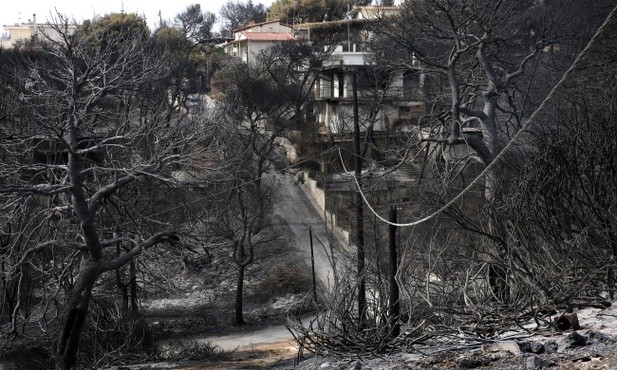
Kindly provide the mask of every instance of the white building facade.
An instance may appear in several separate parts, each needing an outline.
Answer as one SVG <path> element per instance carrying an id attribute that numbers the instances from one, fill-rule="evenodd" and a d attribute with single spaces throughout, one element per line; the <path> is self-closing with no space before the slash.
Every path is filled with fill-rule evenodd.
<path id="1" fill-rule="evenodd" d="M 4 28 L 4 32 L 0 34 L 0 48 L 7 49 L 12 48 L 20 42 L 26 42 L 35 38 L 44 39 L 48 39 L 57 41 L 61 41 L 61 36 L 51 24 L 47 23 L 37 23 L 36 14 L 33 14 L 32 18 L 25 22 L 1 26 Z M 77 29 L 77 25 L 69 25 L 67 30 L 71 33 Z"/>
<path id="2" fill-rule="evenodd" d="M 220 45 L 227 54 L 241 59 L 243 62 L 251 64 L 256 62 L 256 57 L 264 50 L 282 42 L 291 41 L 295 40 L 291 27 L 277 20 L 256 24 L 252 24 L 242 28 L 234 30 L 234 40 L 225 43 Z"/>

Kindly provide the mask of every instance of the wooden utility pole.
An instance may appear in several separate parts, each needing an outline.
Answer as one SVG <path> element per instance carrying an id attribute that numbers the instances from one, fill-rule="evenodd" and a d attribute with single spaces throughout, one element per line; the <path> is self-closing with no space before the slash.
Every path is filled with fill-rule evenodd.
<path id="1" fill-rule="evenodd" d="M 310 228 L 309 231 L 310 244 L 311 258 L 312 273 L 313 293 L 313 297 L 315 302 L 317 302 L 316 285 L 316 279 L 315 264 L 314 255 L 313 236 L 312 231 Z"/>
<path id="2" fill-rule="evenodd" d="M 354 155 L 355 177 L 358 183 L 356 190 L 356 232 L 358 283 L 358 313 L 359 327 L 363 326 L 366 307 L 365 268 L 364 234 L 363 221 L 363 200 L 361 192 L 362 180 L 361 174 L 362 161 L 360 149 L 360 135 L 358 105 L 357 80 L 357 74 L 355 70 L 352 75 L 353 103 L 354 139 Z"/>
<path id="3" fill-rule="evenodd" d="M 393 225 L 397 222 L 397 210 L 396 206 L 391 206 L 390 210 L 389 219 L 391 223 L 389 226 L 389 284 L 390 288 L 389 295 L 389 312 L 391 329 L 390 333 L 392 337 L 397 337 L 400 333 L 400 325 L 399 321 L 400 315 L 400 307 L 399 288 L 396 280 L 396 276 L 398 269 L 398 261 L 396 237 L 397 226 Z"/>

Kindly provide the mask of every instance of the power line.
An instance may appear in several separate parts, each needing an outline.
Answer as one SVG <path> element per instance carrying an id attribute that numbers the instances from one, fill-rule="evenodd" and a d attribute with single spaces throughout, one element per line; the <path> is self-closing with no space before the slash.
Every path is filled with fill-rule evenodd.
<path id="1" fill-rule="evenodd" d="M 365 203 L 373 214 L 380 220 L 385 223 L 393 226 L 404 227 L 416 226 L 432 219 L 437 216 L 457 202 L 476 185 L 478 185 L 481 180 L 489 171 L 495 167 L 497 163 L 503 159 L 507 151 L 511 149 L 524 132 L 528 130 L 533 122 L 559 89 L 571 75 L 581 61 L 587 54 L 593 45 L 607 29 L 617 14 L 617 5 L 607 17 L 583 50 L 579 53 L 571 65 L 558 82 L 554 86 L 546 97 L 526 122 L 516 134 L 498 154 L 491 163 L 486 166 L 481 173 L 476 176 L 463 190 L 442 207 L 427 216 L 415 221 L 407 223 L 395 223 L 388 220 L 377 213 L 368 201 L 357 180 L 354 176 L 354 181 Z M 350 174 L 346 168 L 339 148 L 338 152 L 341 163 L 346 174 Z"/>

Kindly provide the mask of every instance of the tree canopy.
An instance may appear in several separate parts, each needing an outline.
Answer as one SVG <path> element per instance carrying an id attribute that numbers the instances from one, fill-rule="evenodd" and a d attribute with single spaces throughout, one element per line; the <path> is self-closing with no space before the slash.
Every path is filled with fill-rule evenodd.
<path id="1" fill-rule="evenodd" d="M 259 23 L 266 21 L 267 9 L 263 4 L 255 4 L 250 0 L 243 1 L 239 0 L 230 0 L 222 6 L 219 13 L 224 25 L 222 31 L 223 35 L 228 36 L 232 34 L 233 30 L 240 28 L 252 22 Z"/>
<path id="2" fill-rule="evenodd" d="M 112 13 L 100 17 L 96 17 L 91 20 L 84 21 L 80 27 L 83 37 L 87 40 L 91 40 L 94 42 L 100 42 L 105 39 L 121 36 L 126 39 L 131 39 L 136 36 L 140 38 L 144 41 L 148 39 L 150 35 L 150 30 L 145 20 L 136 14 L 132 13 Z"/>
<path id="3" fill-rule="evenodd" d="M 7 62 L 13 76 L 3 76 L 3 90 L 20 92 L 12 107 L 1 105 L 11 119 L 2 129 L 0 199 L 1 216 L 3 280 L 18 289 L 27 289 L 24 278 L 43 287 L 40 297 L 44 308 L 56 303 L 61 324 L 56 346 L 56 369 L 68 370 L 77 366 L 77 352 L 96 284 L 106 272 L 119 269 L 151 246 L 178 242 L 182 216 L 178 213 L 168 221 L 148 213 L 160 206 L 169 210 L 158 190 L 176 188 L 176 196 L 186 183 L 177 179 L 178 170 L 195 173 L 197 163 L 189 164 L 203 136 L 207 131 L 198 122 L 177 118 L 172 126 L 167 116 L 167 107 L 170 67 L 161 61 L 160 51 L 151 43 L 143 21 L 131 15 L 111 15 L 92 21 L 69 35 L 66 20 L 53 26 L 63 41 L 42 44 L 41 48 Z M 2 336 L 19 333 L 30 322 L 41 318 L 22 314 L 32 309 L 18 297 L 7 321 L 2 317 Z M 62 292 L 61 298 L 49 292 L 55 289 Z M 147 203 L 142 197 L 149 192 Z"/>
<path id="4" fill-rule="evenodd" d="M 281 0 L 276 0 L 270 7 L 268 11 L 268 19 L 280 19 L 284 22 L 291 24 L 328 21 L 343 19 L 351 7 L 358 5 L 369 5 L 371 0 Z"/>
<path id="5" fill-rule="evenodd" d="M 202 44 L 207 42 L 213 37 L 212 30 L 213 26 L 216 20 L 216 16 L 210 12 L 202 12 L 200 4 L 191 4 L 184 11 L 178 14 L 175 18 L 175 24 L 183 33 L 185 38 L 195 44 Z"/>

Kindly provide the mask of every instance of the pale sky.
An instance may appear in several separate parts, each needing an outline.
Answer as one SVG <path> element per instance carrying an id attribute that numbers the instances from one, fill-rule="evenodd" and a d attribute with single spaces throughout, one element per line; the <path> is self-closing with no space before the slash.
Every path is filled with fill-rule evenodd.
<path id="1" fill-rule="evenodd" d="M 151 28 L 158 26 L 159 22 L 158 12 L 161 11 L 163 19 L 171 20 L 189 5 L 199 3 L 204 11 L 206 10 L 218 15 L 218 11 L 228 0 L 55 0 L 51 1 L 41 0 L 2 0 L 0 7 L 0 25 L 11 25 L 15 23 L 31 20 L 34 12 L 37 16 L 37 22 L 44 23 L 50 16 L 50 12 L 54 12 L 54 7 L 61 13 L 72 16 L 79 21 L 86 19 L 90 19 L 95 15 L 102 15 L 114 12 L 119 12 L 124 8 L 125 12 L 145 15 L 147 21 Z M 267 6 L 271 5 L 274 0 L 252 0 L 256 4 L 262 3 Z"/>

